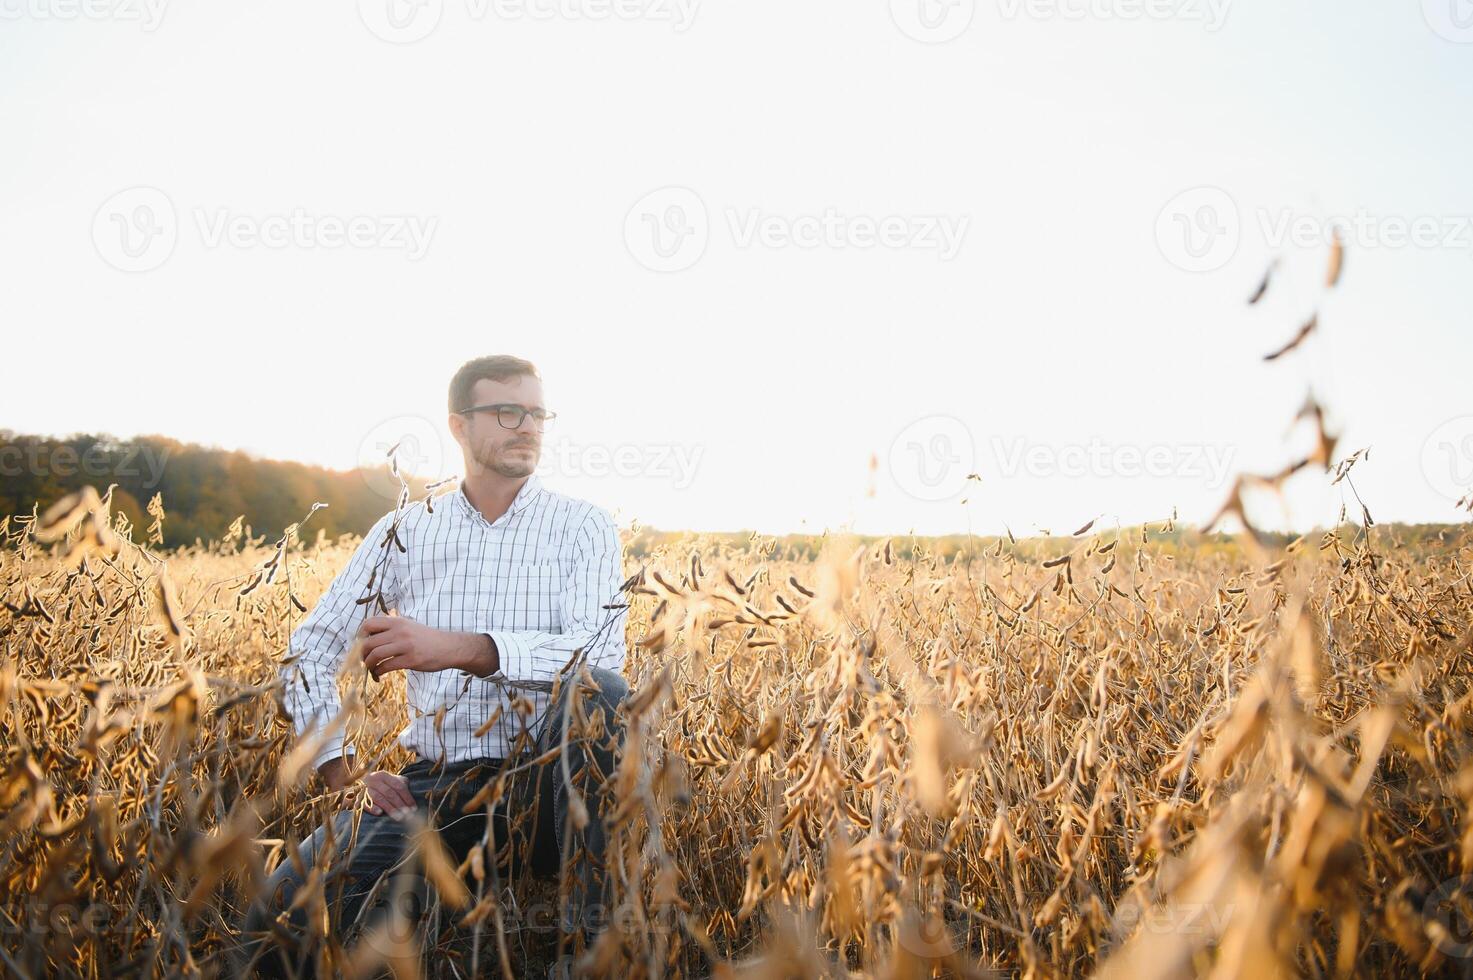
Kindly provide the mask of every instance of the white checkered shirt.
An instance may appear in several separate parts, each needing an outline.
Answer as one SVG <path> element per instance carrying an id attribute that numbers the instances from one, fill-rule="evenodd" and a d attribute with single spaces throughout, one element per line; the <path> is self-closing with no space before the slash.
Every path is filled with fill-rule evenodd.
<path id="1" fill-rule="evenodd" d="M 587 664 L 620 671 L 625 661 L 624 611 L 602 608 L 623 601 L 621 546 L 609 512 L 588 502 L 547 490 L 534 474 L 526 480 L 507 512 L 491 523 L 467 500 L 462 487 L 432 499 L 433 512 L 418 503 L 405 510 L 397 533 L 405 551 L 390 544 L 387 568 L 375 582 L 389 608 L 408 618 L 440 630 L 489 634 L 499 651 L 500 671 L 483 680 L 461 670 L 405 671 L 410 719 L 399 740 L 422 758 L 452 762 L 481 757 L 506 758 L 523 723 L 531 726 L 544 712 L 551 694 L 546 691 L 504 688 L 498 681 L 550 681 L 581 646 Z M 299 737 L 334 718 L 340 708 L 336 677 L 360 623 L 368 616 L 382 613 L 375 603 L 360 604 L 394 518 L 392 511 L 374 525 L 343 569 L 290 638 L 289 655 L 282 669 L 286 702 Z M 317 756 L 316 766 L 345 754 L 340 738 L 331 739 Z M 523 722 L 510 707 L 513 694 L 530 699 L 535 712 Z M 501 718 L 484 735 L 475 735 L 500 708 Z"/>

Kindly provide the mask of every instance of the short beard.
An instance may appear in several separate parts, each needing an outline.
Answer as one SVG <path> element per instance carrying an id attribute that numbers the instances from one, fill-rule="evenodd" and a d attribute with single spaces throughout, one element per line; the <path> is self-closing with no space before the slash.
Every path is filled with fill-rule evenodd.
<path id="1" fill-rule="evenodd" d="M 514 460 L 497 457 L 487 458 L 480 451 L 473 453 L 474 461 L 482 468 L 507 478 L 517 478 L 530 476 L 534 472 L 540 456 L 534 454 L 530 462 L 522 462 L 520 458 Z"/>

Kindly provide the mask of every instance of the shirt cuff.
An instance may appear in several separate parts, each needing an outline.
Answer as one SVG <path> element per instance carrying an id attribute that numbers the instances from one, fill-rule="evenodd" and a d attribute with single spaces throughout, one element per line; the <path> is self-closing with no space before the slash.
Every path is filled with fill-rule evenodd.
<path id="1" fill-rule="evenodd" d="M 341 759 L 349 753 L 344 753 L 341 746 L 334 746 L 329 749 L 324 749 L 317 753 L 317 759 L 312 760 L 312 771 L 321 773 L 321 769 L 334 759 Z"/>
<path id="2" fill-rule="evenodd" d="M 483 631 L 494 643 L 498 657 L 498 670 L 490 676 L 510 680 L 528 679 L 530 665 L 530 648 L 527 642 L 514 631 L 501 630 Z"/>
<path id="3" fill-rule="evenodd" d="M 336 738 L 328 741 L 317 754 L 313 761 L 312 766 L 314 771 L 319 771 L 322 765 L 335 759 L 342 758 L 349 754 L 345 749 L 341 734 Z"/>

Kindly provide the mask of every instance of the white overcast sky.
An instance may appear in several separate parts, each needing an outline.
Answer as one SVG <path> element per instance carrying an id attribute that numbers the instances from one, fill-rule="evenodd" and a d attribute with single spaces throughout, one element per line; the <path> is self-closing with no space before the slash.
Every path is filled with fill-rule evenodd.
<path id="1" fill-rule="evenodd" d="M 233 4 L 153 0 L 0 0 L 0 310 L 9 367 L 0 397 L 0 426 L 31 433 L 148 433 L 346 468 L 407 425 L 426 470 L 459 471 L 443 429 L 447 378 L 469 356 L 513 352 L 538 363 L 558 425 L 548 438 L 549 483 L 656 527 L 887 532 L 1015 531 L 1212 514 L 1237 470 L 1274 468 L 1294 453 L 1287 424 L 1313 385 L 1344 429 L 1342 452 L 1372 447 L 1355 483 L 1378 520 L 1455 521 L 1454 492 L 1473 478 L 1473 227 L 1473 13 L 1465 0 L 949 0 L 383 0 Z M 1264 509 L 1266 524 L 1333 521 L 1343 491 L 1307 476 L 1287 515 Z M 1353 220 L 1340 288 L 1323 291 L 1326 221 Z M 1320 328 L 1307 346 L 1270 364 L 1262 360 L 1317 309 Z M 1264 303 L 1244 302 L 1274 255 L 1282 264 Z"/>

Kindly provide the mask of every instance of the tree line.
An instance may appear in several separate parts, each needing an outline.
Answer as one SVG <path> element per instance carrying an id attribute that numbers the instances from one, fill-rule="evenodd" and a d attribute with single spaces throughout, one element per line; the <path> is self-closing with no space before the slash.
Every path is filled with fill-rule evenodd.
<path id="1" fill-rule="evenodd" d="M 111 485 L 113 512 L 125 514 L 136 529 L 149 526 L 148 502 L 160 493 L 166 516 L 162 528 L 165 548 L 220 538 L 238 517 L 256 535 L 273 541 L 288 525 L 302 520 L 318 501 L 329 506 L 313 516 L 307 537 L 315 539 L 318 528 L 331 539 L 345 533 L 360 535 L 395 504 L 397 482 L 384 467 L 342 471 L 183 442 L 155 435 L 121 439 L 103 433 L 59 437 L 27 435 L 0 428 L 0 517 L 42 511 L 65 495 L 90 484 L 103 494 Z M 698 536 L 723 551 L 771 560 L 811 561 L 824 550 L 828 534 L 761 535 L 750 531 L 704 532 Z M 931 537 L 898 534 L 889 538 L 894 556 L 906 562 L 924 554 L 951 563 L 982 560 L 998 546 L 1012 548 L 1013 541 L 992 536 L 958 535 Z M 1436 548 L 1449 538 L 1460 540 L 1468 525 L 1390 525 L 1375 527 L 1373 537 L 1384 546 L 1418 549 Z M 1148 527 L 1152 543 L 1170 550 L 1235 549 L 1242 545 L 1230 534 L 1200 535 L 1180 523 L 1168 529 L 1161 522 Z M 696 534 L 684 531 L 663 531 L 646 525 L 630 535 L 625 547 L 633 558 L 690 545 Z M 1025 553 L 1051 555 L 1069 551 L 1078 539 L 1056 535 L 1026 538 Z M 1092 531 L 1139 541 L 1140 527 L 1116 529 L 1097 526 Z M 1281 547 L 1295 536 L 1271 533 L 1268 541 Z M 887 539 L 863 535 L 854 543 L 877 544 Z M 415 498 L 425 494 L 423 482 L 410 482 Z M 1323 531 L 1305 535 L 1312 541 Z"/>
<path id="2" fill-rule="evenodd" d="M 260 458 L 245 452 L 204 446 L 152 435 L 121 439 L 105 434 L 79 434 L 63 437 L 27 435 L 0 428 L 0 515 L 22 515 L 44 510 L 54 501 L 89 484 L 102 493 L 112 486 L 112 508 L 138 528 L 148 527 L 147 503 L 159 493 L 167 516 L 162 527 L 165 548 L 218 538 L 241 517 L 254 535 L 276 538 L 289 524 L 301 521 L 317 501 L 329 506 L 312 517 L 311 531 L 321 528 L 330 538 L 344 533 L 361 534 L 394 505 L 394 479 L 386 471 L 336 470 L 301 463 Z M 423 488 L 411 484 L 411 493 Z"/>

